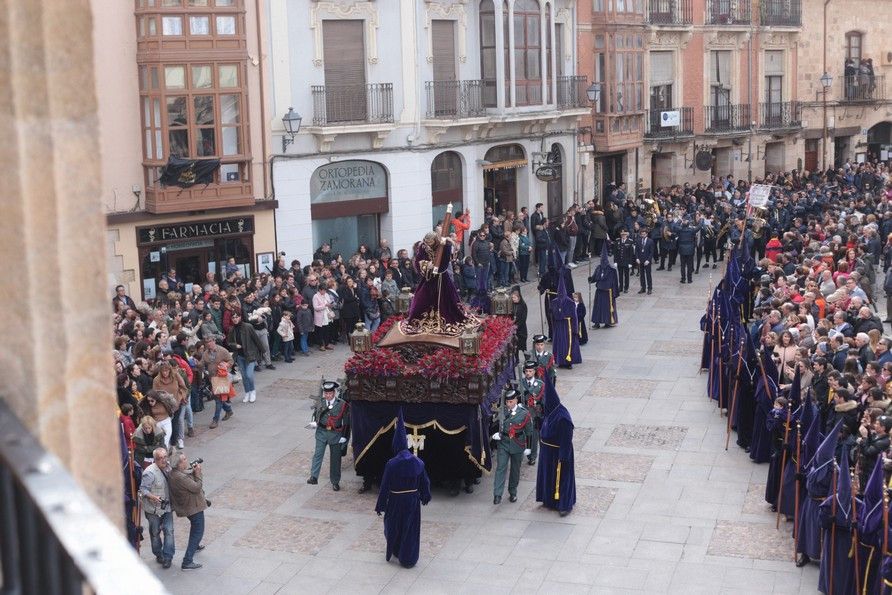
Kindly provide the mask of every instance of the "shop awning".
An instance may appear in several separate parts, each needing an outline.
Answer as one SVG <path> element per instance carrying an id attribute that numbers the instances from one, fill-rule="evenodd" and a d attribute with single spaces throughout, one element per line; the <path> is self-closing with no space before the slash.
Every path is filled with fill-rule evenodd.
<path id="1" fill-rule="evenodd" d="M 525 159 L 517 159 L 511 160 L 501 161 L 483 165 L 483 171 L 491 171 L 509 169 L 515 169 L 525 167 L 529 162 Z"/>

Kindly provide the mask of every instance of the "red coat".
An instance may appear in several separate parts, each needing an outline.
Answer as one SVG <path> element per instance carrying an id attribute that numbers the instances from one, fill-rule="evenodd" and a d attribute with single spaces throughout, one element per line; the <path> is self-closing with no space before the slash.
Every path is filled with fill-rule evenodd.
<path id="1" fill-rule="evenodd" d="M 129 450 L 133 451 L 134 446 L 132 437 L 136 430 L 135 424 L 131 418 L 122 413 L 118 416 L 123 429 L 125 439 Z"/>
<path id="2" fill-rule="evenodd" d="M 782 253 L 782 249 L 783 245 L 778 238 L 774 237 L 766 243 L 765 252 L 765 257 L 776 263 L 777 261 L 777 256 Z"/>

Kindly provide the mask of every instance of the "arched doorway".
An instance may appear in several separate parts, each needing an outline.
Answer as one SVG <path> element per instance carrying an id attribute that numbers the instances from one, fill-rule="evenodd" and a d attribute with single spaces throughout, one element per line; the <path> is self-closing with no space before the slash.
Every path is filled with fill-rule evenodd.
<path id="1" fill-rule="evenodd" d="M 463 198 L 462 163 L 461 157 L 457 152 L 447 151 L 436 156 L 431 165 L 432 209 L 432 228 L 441 222 L 446 212 L 447 205 L 451 204 L 453 213 L 463 209 L 462 198 Z"/>
<path id="2" fill-rule="evenodd" d="M 547 216 L 551 219 L 559 217 L 564 213 L 563 202 L 563 190 L 562 149 L 560 145 L 556 143 L 552 145 L 547 158 L 547 163 L 552 166 L 558 177 L 546 181 L 547 211 Z"/>
<path id="3" fill-rule="evenodd" d="M 490 148 L 485 155 L 483 168 L 484 178 L 484 207 L 500 215 L 507 211 L 517 212 L 517 169 L 527 166 L 527 160 L 522 146 L 518 144 L 509 144 Z"/>
<path id="4" fill-rule="evenodd" d="M 886 160 L 892 158 L 892 123 L 888 122 L 880 122 L 869 129 L 867 136 L 868 149 L 869 153 L 868 158 L 873 159 Z"/>
<path id="5" fill-rule="evenodd" d="M 324 243 L 330 244 L 332 254 L 342 254 L 346 259 L 355 252 L 361 243 L 371 247 L 376 246 L 379 240 L 379 215 L 389 211 L 388 177 L 385 168 L 377 162 L 358 160 L 346 160 L 326 164 L 316 169 L 311 176 L 310 184 L 313 249 L 317 249 Z"/>

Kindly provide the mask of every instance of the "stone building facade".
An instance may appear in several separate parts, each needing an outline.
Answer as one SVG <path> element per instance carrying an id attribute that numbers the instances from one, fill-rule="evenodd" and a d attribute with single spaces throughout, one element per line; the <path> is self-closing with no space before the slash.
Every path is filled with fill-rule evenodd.
<path id="1" fill-rule="evenodd" d="M 853 162 L 871 155 L 877 158 L 887 157 L 892 150 L 892 106 L 888 97 L 887 77 L 892 73 L 892 45 L 888 33 L 888 16 L 892 3 L 888 0 L 832 0 L 826 4 L 826 38 L 824 30 L 826 3 L 822 0 L 803 0 L 803 27 L 799 42 L 800 68 L 798 74 L 799 99 L 803 105 L 802 157 L 806 169 L 840 166 L 849 160 Z M 846 69 L 846 59 L 870 61 L 873 76 Z M 832 81 L 826 95 L 826 137 L 824 133 L 824 87 L 820 79 L 824 71 L 831 75 Z"/>

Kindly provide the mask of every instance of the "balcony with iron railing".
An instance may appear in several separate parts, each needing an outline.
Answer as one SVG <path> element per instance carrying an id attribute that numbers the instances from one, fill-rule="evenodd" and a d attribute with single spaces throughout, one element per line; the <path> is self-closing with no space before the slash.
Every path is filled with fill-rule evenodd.
<path id="1" fill-rule="evenodd" d="M 119 531 L 98 508 L 90 497 L 63 467 L 58 459 L 46 451 L 4 402 L 0 400 L 0 539 L 0 593 L 8 594 L 101 593 L 166 593 L 165 588 L 144 564 Z M 120 474 L 118 467 L 110 471 Z"/>
<path id="2" fill-rule="evenodd" d="M 458 81 L 425 81 L 426 101 L 426 117 L 430 119 L 459 119 L 485 116 L 482 91 L 483 87 L 481 80 L 468 80 Z"/>
<path id="3" fill-rule="evenodd" d="M 589 107 L 590 103 L 587 96 L 588 80 L 586 76 L 576 75 L 569 76 L 558 76 L 556 81 L 557 93 L 557 109 L 563 109 L 584 108 Z"/>
<path id="4" fill-rule="evenodd" d="M 751 0 L 708 0 L 705 21 L 707 25 L 749 25 L 751 22 Z"/>
<path id="5" fill-rule="evenodd" d="M 760 5 L 760 24 L 764 26 L 774 26 L 797 27 L 801 27 L 801 0 L 761 0 Z"/>
<path id="6" fill-rule="evenodd" d="M 367 123 L 371 124 L 390 123 L 394 122 L 393 109 L 393 83 L 373 83 L 369 84 L 319 85 L 310 86 L 313 102 L 313 126 L 334 126 Z"/>
<path id="7" fill-rule="evenodd" d="M 693 109 L 689 106 L 679 108 L 655 109 L 648 112 L 645 117 L 645 128 L 644 139 L 660 139 L 693 136 Z"/>
<path id="8" fill-rule="evenodd" d="M 885 101 L 886 97 L 885 90 L 885 75 L 879 75 L 860 74 L 856 75 L 841 77 L 842 90 L 841 91 L 839 101 L 845 103 L 869 103 Z"/>
<path id="9" fill-rule="evenodd" d="M 705 131 L 708 133 L 718 134 L 731 133 L 739 133 L 749 131 L 751 124 L 751 112 L 749 104 L 726 104 L 717 106 L 705 106 Z"/>
<path id="10" fill-rule="evenodd" d="M 792 102 L 766 102 L 760 103 L 759 126 L 762 129 L 791 129 L 802 127 L 801 116 L 801 106 L 799 102 L 794 101 Z"/>
<path id="11" fill-rule="evenodd" d="M 653 25 L 660 26 L 684 26 L 691 25 L 693 21 L 693 15 L 692 0 L 648 0 L 648 5 L 647 22 Z"/>

